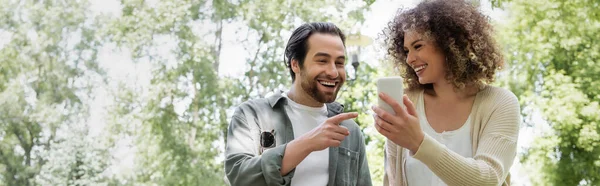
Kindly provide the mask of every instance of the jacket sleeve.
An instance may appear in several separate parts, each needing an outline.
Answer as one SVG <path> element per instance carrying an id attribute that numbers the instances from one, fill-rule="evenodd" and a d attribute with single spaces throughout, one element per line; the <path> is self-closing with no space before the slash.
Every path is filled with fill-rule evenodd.
<path id="1" fill-rule="evenodd" d="M 228 131 L 225 155 L 225 171 L 228 181 L 234 186 L 262 186 L 266 185 L 271 186 L 290 185 L 295 169 L 283 177 L 280 173 L 281 164 L 285 150 L 286 144 L 280 145 L 265 151 L 260 156 L 255 145 L 259 143 L 258 138 L 259 134 L 253 134 L 252 127 L 257 125 L 253 120 L 249 123 L 246 119 L 243 109 L 238 108 L 234 114 L 228 127 Z"/>

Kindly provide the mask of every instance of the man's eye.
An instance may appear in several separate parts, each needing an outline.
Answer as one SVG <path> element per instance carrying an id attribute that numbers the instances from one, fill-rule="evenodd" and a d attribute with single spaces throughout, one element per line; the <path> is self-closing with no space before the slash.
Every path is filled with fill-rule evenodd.
<path id="1" fill-rule="evenodd" d="M 422 45 L 418 44 L 419 45 L 415 45 L 415 49 L 418 49 L 422 47 Z"/>

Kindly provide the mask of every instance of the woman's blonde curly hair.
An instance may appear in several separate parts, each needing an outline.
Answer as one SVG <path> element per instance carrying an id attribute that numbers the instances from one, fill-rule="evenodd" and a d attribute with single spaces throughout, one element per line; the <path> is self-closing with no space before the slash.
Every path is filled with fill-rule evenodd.
<path id="1" fill-rule="evenodd" d="M 430 88 L 431 85 L 423 85 L 419 83 L 418 78 L 415 72 L 406 61 L 408 52 L 404 50 L 404 36 L 409 31 L 416 31 L 433 41 L 443 52 L 446 58 L 446 79 L 450 81 L 456 89 L 462 89 L 469 85 L 482 89 L 485 85 L 493 82 L 496 70 L 503 66 L 503 56 L 501 50 L 497 47 L 492 35 L 493 30 L 488 17 L 479 12 L 476 7 L 462 0 L 434 0 L 422 2 L 414 8 L 407 11 L 402 11 L 390 22 L 384 31 L 385 43 L 388 47 L 388 54 L 393 58 L 393 62 L 403 78 L 404 78 L 409 90 L 416 89 Z"/>

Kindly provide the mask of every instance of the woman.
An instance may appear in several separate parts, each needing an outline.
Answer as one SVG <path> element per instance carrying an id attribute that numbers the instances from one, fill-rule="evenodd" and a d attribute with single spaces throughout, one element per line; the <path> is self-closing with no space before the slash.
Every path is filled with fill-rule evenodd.
<path id="1" fill-rule="evenodd" d="M 508 185 L 510 180 L 509 171 L 516 155 L 517 140 L 520 121 L 520 110 L 518 100 L 510 91 L 489 85 L 494 79 L 495 72 L 503 65 L 502 53 L 495 45 L 487 17 L 478 12 L 476 8 L 462 0 L 440 0 L 422 2 L 412 9 L 401 13 L 391 22 L 386 30 L 386 40 L 389 45 L 388 51 L 404 78 L 407 86 L 406 93 L 402 101 L 406 108 L 384 94 L 378 96 L 394 108 L 394 113 L 389 113 L 377 107 L 373 107 L 376 130 L 387 138 L 386 147 L 386 171 L 384 182 L 388 185 Z"/>

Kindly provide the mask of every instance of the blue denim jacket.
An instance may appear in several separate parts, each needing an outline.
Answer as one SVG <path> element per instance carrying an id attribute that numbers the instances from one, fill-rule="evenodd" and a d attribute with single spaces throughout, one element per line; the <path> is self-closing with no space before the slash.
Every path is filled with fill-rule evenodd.
<path id="1" fill-rule="evenodd" d="M 248 101 L 241 104 L 236 110 L 229 125 L 227 139 L 225 155 L 225 173 L 230 184 L 236 186 L 271 186 L 290 185 L 295 169 L 283 177 L 280 173 L 281 164 L 287 143 L 294 139 L 293 128 L 284 108 L 288 100 L 279 93 L 269 97 Z M 339 124 L 348 128 L 351 133 L 342 142 L 340 147 L 329 147 L 329 186 L 355 186 L 372 186 L 366 155 L 364 138 L 357 124 L 352 120 L 347 120 Z M 275 130 L 275 146 L 262 152 L 259 139 L 261 132 Z M 334 102 L 326 104 L 329 118 L 343 112 L 343 105 Z"/>

